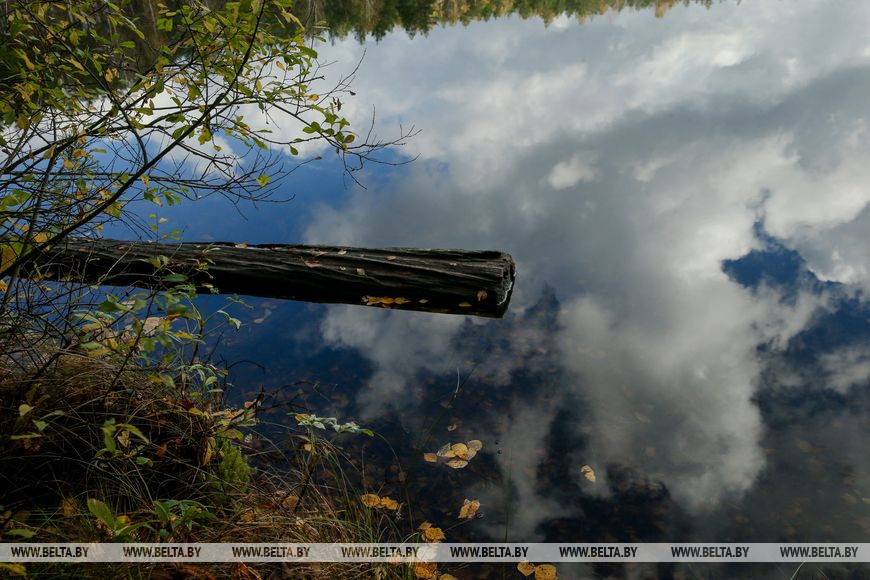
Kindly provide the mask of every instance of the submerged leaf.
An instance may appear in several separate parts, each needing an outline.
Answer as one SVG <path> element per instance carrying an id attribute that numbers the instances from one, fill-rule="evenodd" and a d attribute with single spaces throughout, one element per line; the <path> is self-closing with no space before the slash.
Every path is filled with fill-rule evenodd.
<path id="1" fill-rule="evenodd" d="M 596 476 L 592 468 L 588 465 L 583 465 L 580 470 L 586 479 L 593 483 L 597 482 L 596 481 Z"/>
<path id="2" fill-rule="evenodd" d="M 555 580 L 557 577 L 557 571 L 554 565 L 548 564 L 542 564 L 535 567 L 535 580 Z"/>
<path id="3" fill-rule="evenodd" d="M 468 461 L 460 459 L 453 459 L 447 462 L 447 464 L 450 467 L 454 469 L 460 469 L 465 467 L 468 465 Z"/>
<path id="4" fill-rule="evenodd" d="M 434 453 L 424 453 L 423 457 L 426 462 L 435 463 L 438 461 L 438 456 Z"/>

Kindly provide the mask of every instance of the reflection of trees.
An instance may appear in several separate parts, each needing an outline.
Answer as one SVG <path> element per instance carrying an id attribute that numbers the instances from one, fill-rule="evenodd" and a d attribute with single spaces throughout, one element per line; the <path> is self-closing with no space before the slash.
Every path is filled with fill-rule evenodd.
<path id="1" fill-rule="evenodd" d="M 411 35 L 421 32 L 425 33 L 437 24 L 465 23 L 516 14 L 523 18 L 539 17 L 548 23 L 561 14 L 567 14 L 581 21 L 610 11 L 633 10 L 654 10 L 656 17 L 661 17 L 676 4 L 698 3 L 709 5 L 713 0 L 298 0 L 294 11 L 304 22 L 320 22 L 329 28 L 331 35 L 338 37 L 353 35 L 359 39 L 371 35 L 379 39 L 395 27 L 401 27 Z"/>

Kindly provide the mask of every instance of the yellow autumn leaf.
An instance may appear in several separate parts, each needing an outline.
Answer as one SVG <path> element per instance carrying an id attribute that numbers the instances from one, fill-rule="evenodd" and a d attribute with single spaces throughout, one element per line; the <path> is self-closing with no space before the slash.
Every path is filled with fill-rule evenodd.
<path id="1" fill-rule="evenodd" d="M 453 459 L 447 462 L 447 464 L 450 467 L 454 469 L 460 469 L 465 467 L 468 465 L 468 461 L 460 459 Z"/>
<path id="2" fill-rule="evenodd" d="M 295 495 L 288 495 L 282 500 L 281 504 L 283 508 L 288 509 L 292 509 L 296 507 L 299 501 L 299 497 Z"/>
<path id="3" fill-rule="evenodd" d="M 66 169 L 70 170 L 74 168 L 74 164 L 73 163 L 69 158 L 65 158 L 63 161 L 63 165 Z"/>
<path id="4" fill-rule="evenodd" d="M 445 539 L 445 536 L 441 528 L 435 527 L 427 527 L 423 532 L 424 539 L 428 542 L 433 543 L 437 543 Z"/>
<path id="5" fill-rule="evenodd" d="M 27 571 L 25 565 L 20 563 L 0 563 L 0 570 L 5 570 L 12 576 L 27 576 Z"/>
<path id="6" fill-rule="evenodd" d="M 411 302 L 411 300 L 403 297 L 398 297 L 394 299 L 394 303 L 401 305 L 401 304 L 405 304 Z"/>
<path id="7" fill-rule="evenodd" d="M 450 443 L 448 443 L 441 447 L 435 454 L 439 457 L 446 458 L 450 458 L 455 457 L 455 453 L 452 451 L 452 447 Z"/>
<path id="8" fill-rule="evenodd" d="M 521 562 L 516 566 L 520 573 L 527 577 L 535 572 L 535 566 L 528 562 Z"/>
<path id="9" fill-rule="evenodd" d="M 364 494 L 360 496 L 361 503 L 367 507 L 373 508 L 376 507 L 380 504 L 381 499 L 378 495 L 374 494 Z"/>
<path id="10" fill-rule="evenodd" d="M 472 304 L 468 302 L 464 301 L 465 302 L 460 302 L 458 305 L 458 307 L 463 308 L 468 308 L 472 306 Z"/>
<path id="11" fill-rule="evenodd" d="M 4 292 L 8 289 L 8 285 L 2 280 L 0 280 L 0 292 Z"/>
<path id="12" fill-rule="evenodd" d="M 466 444 L 462 443 L 459 443 L 452 445 L 451 449 L 455 457 L 462 459 L 468 459 L 469 455 L 469 450 Z"/>
<path id="13" fill-rule="evenodd" d="M 450 574 L 445 574 L 438 576 L 438 580 L 458 580 L 456 577 Z"/>
<path id="14" fill-rule="evenodd" d="M 436 463 L 438 460 L 438 456 L 434 453 L 425 453 L 424 452 L 423 457 L 426 462 L 432 463 Z"/>
<path id="15" fill-rule="evenodd" d="M 465 499 L 463 505 L 460 510 L 458 518 L 463 519 L 470 519 L 474 517 L 480 507 L 480 501 L 476 500 L 471 500 Z"/>
<path id="16" fill-rule="evenodd" d="M 594 483 L 596 482 L 596 476 L 592 468 L 588 465 L 583 465 L 580 470 L 584 477 L 591 482 Z"/>
<path id="17" fill-rule="evenodd" d="M 557 577 L 557 571 L 554 565 L 548 564 L 542 564 L 535 567 L 535 580 L 555 580 Z"/>
<path id="18" fill-rule="evenodd" d="M 437 563 L 433 562 L 419 562 L 415 564 L 414 574 L 416 578 L 422 578 L 424 579 L 435 578 L 437 567 Z"/>
<path id="19" fill-rule="evenodd" d="M 431 523 L 427 522 L 429 521 L 424 521 L 424 522 L 419 525 L 417 529 L 422 531 L 432 527 Z"/>
<path id="20" fill-rule="evenodd" d="M 467 445 L 468 449 L 473 451 L 475 452 L 480 451 L 483 447 L 483 443 L 479 440 L 472 440 L 467 443 Z"/>
<path id="21" fill-rule="evenodd" d="M 382 507 L 391 510 L 398 510 L 398 501 L 388 497 L 384 497 L 380 499 L 378 507 Z"/>
<path id="22" fill-rule="evenodd" d="M 204 466 L 210 463 L 214 455 L 214 453 L 216 442 L 214 437 L 206 437 L 201 441 L 198 456 L 199 464 Z"/>

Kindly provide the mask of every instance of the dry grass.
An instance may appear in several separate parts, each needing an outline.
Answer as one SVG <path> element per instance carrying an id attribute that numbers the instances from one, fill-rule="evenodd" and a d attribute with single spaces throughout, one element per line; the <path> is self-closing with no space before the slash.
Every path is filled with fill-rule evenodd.
<path id="1" fill-rule="evenodd" d="M 354 542 L 401 541 L 395 521 L 390 516 L 362 508 L 344 470 L 347 466 L 340 450 L 324 441 L 313 442 L 319 468 L 312 468 L 311 453 L 285 450 L 283 465 L 249 467 L 250 450 L 238 440 L 241 425 L 252 422 L 254 410 L 221 408 L 218 398 L 179 391 L 147 370 L 133 367 L 120 373 L 112 359 L 66 354 L 36 380 L 25 374 L 0 374 L 0 523 L 4 541 L 22 541 L 21 531 L 35 542 L 141 541 L 200 542 Z M 346 578 L 406 578 L 408 569 L 384 564 L 240 565 L 93 564 L 86 565 L 27 564 L 28 576 L 203 578 L 228 576 L 246 580 L 261 577 Z M 122 525 L 114 527 L 91 514 L 87 506 L 90 498 L 104 502 Z M 186 520 L 176 508 L 169 519 L 161 516 L 154 501 L 176 506 L 196 506 Z"/>

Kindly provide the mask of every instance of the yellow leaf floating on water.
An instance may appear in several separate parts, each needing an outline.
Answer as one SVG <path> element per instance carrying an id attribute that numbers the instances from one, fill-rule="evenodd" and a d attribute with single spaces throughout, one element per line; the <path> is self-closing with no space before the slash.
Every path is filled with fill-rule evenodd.
<path id="1" fill-rule="evenodd" d="M 542 564 L 535 567 L 535 580 L 555 580 L 557 577 L 557 571 L 554 565 L 548 564 Z"/>
<path id="2" fill-rule="evenodd" d="M 398 509 L 398 502 L 392 498 L 386 497 L 381 498 L 381 499 L 378 507 L 382 507 L 394 511 Z"/>
<path id="3" fill-rule="evenodd" d="M 518 571 L 527 577 L 535 572 L 535 566 L 528 562 L 520 562 L 517 566 Z"/>
<path id="4" fill-rule="evenodd" d="M 451 458 L 455 456 L 455 455 L 451 448 L 453 446 L 449 443 L 441 447 L 436 453 L 437 457 L 447 458 Z"/>
<path id="5" fill-rule="evenodd" d="M 445 574 L 438 576 L 438 580 L 458 580 L 456 577 L 450 574 Z"/>
<path id="6" fill-rule="evenodd" d="M 427 579 L 436 577 L 437 563 L 433 562 L 419 562 L 415 564 L 414 574 L 415 572 L 415 577 Z"/>
<path id="7" fill-rule="evenodd" d="M 427 527 L 422 529 L 423 535 L 426 542 L 433 543 L 437 543 L 445 539 L 445 535 L 441 528 L 435 527 L 430 524 Z"/>
<path id="8" fill-rule="evenodd" d="M 463 308 L 469 308 L 473 305 L 471 303 L 467 302 L 463 301 L 465 302 L 460 302 L 458 305 L 458 307 Z"/>
<path id="9" fill-rule="evenodd" d="M 467 443 L 446 444 L 439 449 L 436 453 L 436 457 L 446 460 L 446 464 L 453 469 L 460 469 L 466 467 L 468 463 L 477 453 L 484 446 L 480 440 L 472 440 Z"/>
<path id="10" fill-rule="evenodd" d="M 588 465 L 583 465 L 580 470 L 586 479 L 593 483 L 597 482 L 596 481 L 596 476 L 592 468 Z"/>
<path id="11" fill-rule="evenodd" d="M 476 500 L 471 500 L 465 499 L 463 505 L 460 510 L 458 518 L 463 519 L 470 519 L 474 517 L 480 507 L 480 501 Z"/>
<path id="12" fill-rule="evenodd" d="M 438 456 L 434 453 L 424 453 L 423 457 L 426 462 L 435 463 L 437 463 L 438 459 Z"/>
<path id="13" fill-rule="evenodd" d="M 466 444 L 462 443 L 458 443 L 451 446 L 451 449 L 455 457 L 462 459 L 469 459 L 469 450 Z"/>
<path id="14" fill-rule="evenodd" d="M 399 506 L 398 502 L 395 500 L 386 496 L 381 497 L 376 494 L 364 494 L 359 497 L 361 501 L 366 507 L 375 508 L 385 508 L 389 510 L 397 510 Z"/>
<path id="15" fill-rule="evenodd" d="M 381 499 L 378 495 L 374 494 L 364 494 L 360 496 L 361 503 L 367 507 L 377 507 L 380 503 Z"/>

